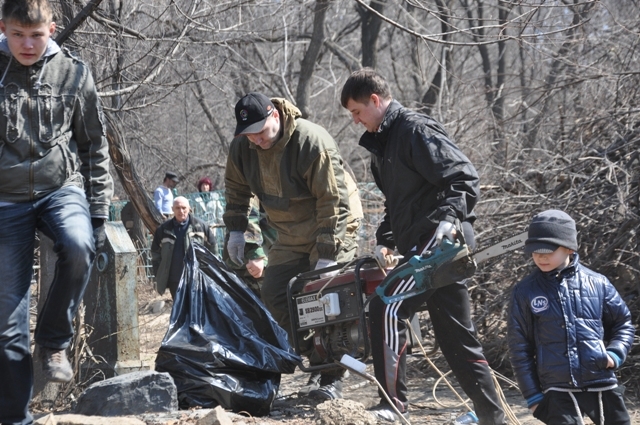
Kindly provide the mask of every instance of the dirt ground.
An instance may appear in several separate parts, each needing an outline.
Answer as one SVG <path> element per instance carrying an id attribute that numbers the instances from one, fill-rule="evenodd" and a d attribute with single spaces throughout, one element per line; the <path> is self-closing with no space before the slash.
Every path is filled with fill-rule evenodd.
<path id="1" fill-rule="evenodd" d="M 274 403 L 270 416 L 259 418 L 249 418 L 239 415 L 231 415 L 234 424 L 250 423 L 255 424 L 324 425 L 354 423 L 364 424 L 376 422 L 345 422 L 344 418 L 354 414 L 360 407 L 347 403 L 329 403 L 321 404 L 307 397 L 301 397 L 297 395 L 299 389 L 306 384 L 308 375 L 297 369 L 295 373 L 282 376 L 281 395 Z M 438 382 L 439 375 L 427 362 L 421 352 L 415 350 L 408 357 L 408 382 L 410 403 L 410 420 L 412 424 L 437 425 L 447 424 L 467 410 L 442 381 Z M 167 328 L 172 304 L 170 296 L 158 297 L 149 286 L 145 285 L 140 290 L 140 338 L 142 359 L 153 367 L 157 350 Z M 345 381 L 344 399 L 360 403 L 365 409 L 373 406 L 379 402 L 376 386 L 363 378 L 352 373 Z M 533 425 L 542 424 L 531 416 L 519 392 L 503 379 L 499 380 L 506 402 L 518 422 L 512 419 L 511 424 Z M 430 358 L 443 373 L 447 373 L 448 367 L 438 352 Z M 632 411 L 632 424 L 640 424 L 640 411 L 628 399 L 628 405 Z M 373 374 L 373 367 L 370 361 L 367 365 L 367 373 Z M 192 423 L 187 420 L 183 422 L 174 422 L 173 425 Z"/>

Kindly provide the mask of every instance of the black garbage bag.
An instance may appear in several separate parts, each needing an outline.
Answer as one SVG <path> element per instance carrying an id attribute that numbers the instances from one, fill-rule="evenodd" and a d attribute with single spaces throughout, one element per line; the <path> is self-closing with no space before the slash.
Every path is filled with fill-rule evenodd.
<path id="1" fill-rule="evenodd" d="M 293 373 L 301 359 L 289 345 L 286 332 L 275 321 L 262 303 L 238 276 L 201 245 L 195 244 L 186 255 L 184 272 L 177 290 L 168 330 L 161 344 L 155 363 L 155 371 L 167 372 L 173 377 L 177 388 L 180 409 L 198 406 L 209 408 L 219 406 L 236 412 L 245 411 L 254 416 L 263 416 L 269 413 L 280 383 L 281 373 Z"/>

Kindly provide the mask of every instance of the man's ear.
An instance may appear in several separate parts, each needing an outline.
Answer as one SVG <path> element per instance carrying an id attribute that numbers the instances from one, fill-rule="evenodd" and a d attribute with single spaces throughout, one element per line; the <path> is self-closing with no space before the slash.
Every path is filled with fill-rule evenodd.
<path id="1" fill-rule="evenodd" d="M 0 32 L 5 33 L 6 28 L 4 20 L 0 20 Z"/>
<path id="2" fill-rule="evenodd" d="M 380 105 L 380 98 L 377 94 L 373 93 L 370 97 L 370 101 L 373 102 L 374 105 L 377 109 Z"/>
<path id="3" fill-rule="evenodd" d="M 50 35 L 51 37 L 55 33 L 56 27 L 56 26 L 55 22 L 51 22 L 49 27 Z"/>
<path id="4" fill-rule="evenodd" d="M 281 116 L 278 109 L 276 108 L 274 108 L 274 110 L 272 114 L 272 117 L 276 119 L 279 124 L 281 123 L 281 119 L 280 118 Z"/>

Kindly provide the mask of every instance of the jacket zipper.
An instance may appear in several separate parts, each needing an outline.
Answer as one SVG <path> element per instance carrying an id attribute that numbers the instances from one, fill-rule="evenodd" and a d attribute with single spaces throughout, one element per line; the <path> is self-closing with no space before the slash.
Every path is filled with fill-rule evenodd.
<path id="1" fill-rule="evenodd" d="M 30 134 L 29 133 L 30 153 L 29 176 L 29 198 L 32 202 L 35 198 L 35 186 L 34 165 L 35 147 L 33 134 L 33 110 L 32 105 L 33 101 L 32 96 L 32 87 L 30 83 L 30 73 L 31 67 L 27 67 L 26 72 L 26 87 L 28 87 L 28 111 Z"/>

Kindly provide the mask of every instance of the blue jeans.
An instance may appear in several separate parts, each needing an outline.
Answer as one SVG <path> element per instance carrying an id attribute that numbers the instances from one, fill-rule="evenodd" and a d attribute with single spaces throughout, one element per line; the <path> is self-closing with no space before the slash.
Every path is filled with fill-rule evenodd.
<path id="1" fill-rule="evenodd" d="M 38 200 L 0 207 L 0 376 L 2 380 L 0 387 L 0 423 L 25 425 L 33 423 L 28 408 L 32 393 L 33 377 L 30 347 L 30 327 L 29 323 L 30 289 L 33 267 L 35 234 L 38 229 L 53 241 L 53 248 L 58 257 L 54 278 L 45 302 L 39 315 L 35 332 L 35 340 L 40 346 L 63 350 L 70 344 L 74 331 L 72 322 L 87 285 L 95 252 L 89 208 L 84 192 L 79 188 L 68 185 Z"/>

